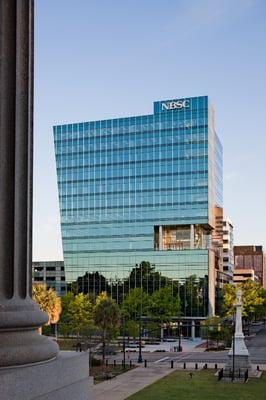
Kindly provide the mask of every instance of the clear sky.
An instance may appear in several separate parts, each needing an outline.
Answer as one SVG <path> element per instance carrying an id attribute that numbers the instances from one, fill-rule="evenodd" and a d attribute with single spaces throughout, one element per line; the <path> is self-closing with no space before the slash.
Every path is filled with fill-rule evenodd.
<path id="1" fill-rule="evenodd" d="M 33 260 L 51 260 L 62 259 L 62 249 L 52 129 L 53 124 L 68 123 L 152 113 L 152 104 L 154 100 L 203 95 L 209 95 L 216 112 L 216 129 L 222 142 L 224 151 L 224 210 L 234 223 L 235 235 L 235 244 L 262 244 L 266 247 L 266 24 L 266 0 L 119 0 L 35 0 L 35 118 L 34 205 Z"/>

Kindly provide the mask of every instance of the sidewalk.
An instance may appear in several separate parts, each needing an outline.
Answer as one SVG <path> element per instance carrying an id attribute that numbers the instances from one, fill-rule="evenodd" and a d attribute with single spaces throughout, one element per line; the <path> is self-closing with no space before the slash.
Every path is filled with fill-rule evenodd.
<path id="1" fill-rule="evenodd" d="M 93 386 L 92 389 L 92 395 L 94 400 L 123 400 L 147 386 L 151 384 L 174 371 L 174 370 L 170 368 L 165 366 L 153 365 L 149 365 L 149 367 L 145 369 L 142 365 L 130 371 L 120 375 L 115 378 Z"/>

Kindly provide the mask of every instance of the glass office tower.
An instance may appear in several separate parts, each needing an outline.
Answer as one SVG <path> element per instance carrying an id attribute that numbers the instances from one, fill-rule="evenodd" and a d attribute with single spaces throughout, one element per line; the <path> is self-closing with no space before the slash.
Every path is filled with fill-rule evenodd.
<path id="1" fill-rule="evenodd" d="M 214 129 L 214 113 L 207 96 L 159 101 L 154 103 L 154 114 L 54 126 L 54 137 L 60 205 L 62 237 L 66 278 L 68 282 L 77 280 L 80 290 L 92 292 L 95 296 L 104 289 L 119 303 L 130 289 L 138 286 L 150 293 L 165 285 L 171 285 L 173 294 L 180 297 L 183 316 L 196 316 L 201 317 L 214 312 L 215 284 L 215 270 L 214 253 L 212 249 L 211 233 L 215 225 L 214 213 L 215 207 L 222 207 L 222 147 Z"/>

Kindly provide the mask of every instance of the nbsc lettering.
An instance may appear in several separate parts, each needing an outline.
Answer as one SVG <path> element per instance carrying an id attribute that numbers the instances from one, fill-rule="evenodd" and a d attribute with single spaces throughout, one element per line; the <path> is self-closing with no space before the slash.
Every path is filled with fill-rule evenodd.
<path id="1" fill-rule="evenodd" d="M 172 110 L 177 109 L 188 108 L 189 106 L 189 100 L 180 100 L 178 101 L 174 101 L 163 103 L 162 104 L 162 111 L 167 110 Z"/>

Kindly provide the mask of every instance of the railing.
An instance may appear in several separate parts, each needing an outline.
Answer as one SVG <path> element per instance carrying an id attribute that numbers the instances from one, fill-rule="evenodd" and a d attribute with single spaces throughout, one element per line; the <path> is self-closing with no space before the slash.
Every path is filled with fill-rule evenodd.
<path id="1" fill-rule="evenodd" d="M 230 369 L 229 371 L 222 368 L 218 373 L 218 381 L 219 381 L 224 378 L 226 379 L 230 379 L 233 383 L 235 381 L 242 382 L 247 382 L 249 376 L 248 369 L 244 371 L 240 369 L 234 370 Z"/>
<path id="2" fill-rule="evenodd" d="M 245 372 L 244 378 L 245 384 L 247 382 L 248 378 L 248 368 Z"/>

